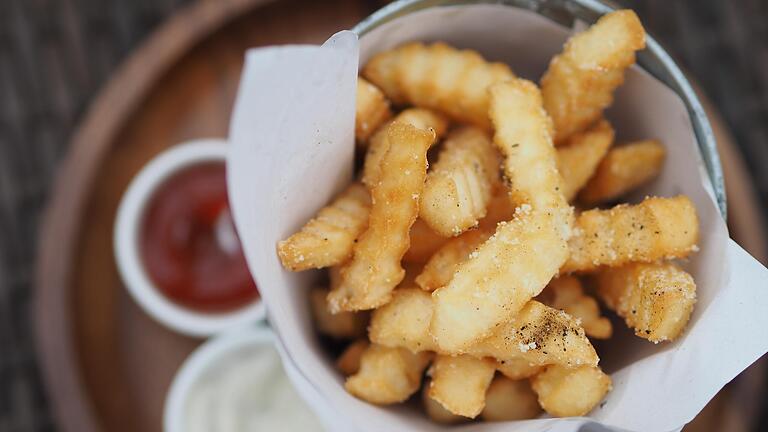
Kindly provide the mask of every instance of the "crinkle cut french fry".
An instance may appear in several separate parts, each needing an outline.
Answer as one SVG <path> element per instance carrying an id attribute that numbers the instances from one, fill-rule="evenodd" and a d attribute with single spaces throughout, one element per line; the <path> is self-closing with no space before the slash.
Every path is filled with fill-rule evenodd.
<path id="1" fill-rule="evenodd" d="M 340 356 L 337 358 L 336 363 L 337 369 L 342 372 L 345 376 L 349 376 L 355 374 L 359 371 L 361 357 L 368 347 L 369 343 L 367 339 L 360 339 L 347 346 Z"/>
<path id="2" fill-rule="evenodd" d="M 511 184 L 511 198 L 524 202 L 512 221 L 499 224 L 494 235 L 480 247 L 470 259 L 460 264 L 449 284 L 432 292 L 437 304 L 430 329 L 441 348 L 447 351 L 458 351 L 489 335 L 492 329 L 515 314 L 533 297 L 539 294 L 565 261 L 568 254 L 567 242 L 573 212 L 561 193 L 561 178 L 556 168 L 555 153 L 550 137 L 551 123 L 541 105 L 541 94 L 534 84 L 528 81 L 517 79 L 492 86 L 490 116 L 496 128 L 494 141 L 504 156 L 504 172 Z"/>
<path id="3" fill-rule="evenodd" d="M 470 254 L 492 235 L 492 231 L 480 229 L 466 232 L 459 236 L 450 240 L 437 251 L 424 266 L 421 273 L 415 278 L 415 283 L 422 289 L 430 292 L 447 284 L 453 276 L 459 264 L 468 259 Z"/>
<path id="4" fill-rule="evenodd" d="M 568 201 L 572 201 L 576 195 L 592 177 L 601 161 L 605 156 L 613 141 L 614 135 L 613 129 L 607 121 L 601 120 L 588 130 L 582 133 L 578 133 L 569 138 L 567 145 L 562 146 L 557 149 L 557 161 L 558 169 L 563 179 L 563 194 Z"/>
<path id="5" fill-rule="evenodd" d="M 532 364 L 528 361 L 520 358 L 515 358 L 511 359 L 497 361 L 496 367 L 499 372 L 506 377 L 512 380 L 521 380 L 535 375 L 542 370 L 543 366 L 536 364 Z"/>
<path id="6" fill-rule="evenodd" d="M 346 379 L 345 386 L 347 391 L 359 398 L 375 404 L 383 405 L 403 402 L 420 388 L 423 372 L 431 360 L 431 354 L 426 352 L 415 354 L 405 349 L 388 347 L 372 344 L 363 353 L 360 360 L 360 367 L 358 372 Z"/>
<path id="7" fill-rule="evenodd" d="M 449 239 L 436 233 L 422 220 L 417 218 L 412 227 L 409 235 L 410 241 L 410 247 L 403 258 L 403 261 L 407 263 L 422 264 L 427 262 Z"/>
<path id="8" fill-rule="evenodd" d="M 409 232 L 418 214 L 418 202 L 426 176 L 427 162 L 426 153 L 435 138 L 435 132 L 420 130 L 411 125 L 395 122 L 388 127 L 389 148 L 382 161 L 379 181 L 371 190 L 372 203 L 368 226 L 354 246 L 352 259 L 341 269 L 342 280 L 340 286 L 330 292 L 329 298 L 331 312 L 372 309 L 389 301 L 391 292 L 402 280 L 405 272 L 401 265 L 401 259 L 409 247 Z"/>
<path id="9" fill-rule="evenodd" d="M 649 340 L 655 343 L 674 340 L 682 333 L 692 313 L 696 299 L 696 285 L 692 276 L 672 263 L 661 263 L 645 264 L 636 263 L 616 268 L 603 269 L 596 276 L 598 293 L 608 307 L 616 311 L 618 315 L 624 318 L 628 326 L 634 330 L 636 335 Z"/>
<path id="10" fill-rule="evenodd" d="M 553 279 L 537 299 L 548 306 L 562 310 L 580 321 L 583 328 L 588 336 L 597 339 L 609 339 L 612 334 L 612 324 L 608 318 L 601 316 L 599 305 L 595 299 L 585 293 L 582 285 L 578 278 L 566 275 Z"/>
<path id="11" fill-rule="evenodd" d="M 470 228 L 476 226 L 479 220 L 484 217 L 495 186 L 499 181 L 499 172 L 500 158 L 487 133 L 475 127 L 462 127 L 451 132 L 444 143 L 436 162 L 428 174 L 420 206 L 420 217 L 437 232 L 445 236 L 456 236 Z"/>
<path id="12" fill-rule="evenodd" d="M 327 297 L 329 290 L 321 287 L 313 287 L 310 293 L 310 302 L 313 315 L 317 330 L 321 333 L 336 339 L 352 339 L 365 336 L 369 317 L 367 313 L 361 312 L 340 312 L 333 315 L 328 308 Z"/>
<path id="13" fill-rule="evenodd" d="M 587 30 L 571 37 L 564 47 L 563 52 L 553 58 L 541 81 L 545 109 L 553 119 L 555 130 L 555 143 L 561 143 L 572 134 L 582 131 L 601 116 L 603 110 L 612 103 L 614 90 L 623 83 L 625 69 L 635 63 L 635 51 L 645 48 L 645 32 L 635 13 L 630 10 L 622 10 L 606 14 Z"/>
<path id="14" fill-rule="evenodd" d="M 495 188 L 494 193 L 487 207 L 487 214 L 479 223 L 479 228 L 495 230 L 499 222 L 503 222 L 511 220 L 514 216 L 515 211 L 519 204 L 511 197 L 509 189 L 506 185 L 501 184 Z"/>
<path id="15" fill-rule="evenodd" d="M 486 392 L 495 373 L 495 361 L 480 359 L 467 355 L 437 355 L 428 373 L 432 377 L 429 387 L 428 396 L 439 403 L 451 413 L 474 419 L 484 409 Z"/>
<path id="16" fill-rule="evenodd" d="M 535 418 L 541 411 L 536 394 L 534 393 L 528 380 L 513 380 L 501 375 L 497 375 L 493 380 L 488 388 L 486 395 L 486 404 L 481 414 L 481 418 L 486 421 L 509 421 Z"/>
<path id="17" fill-rule="evenodd" d="M 607 375 L 597 366 L 584 366 L 577 368 L 567 368 L 557 365 L 553 365 L 548 367 L 542 372 L 531 379 L 532 388 L 538 396 L 538 400 L 542 408 L 552 416 L 561 417 L 583 416 L 590 412 L 605 396 L 612 387 L 611 377 Z"/>
<path id="18" fill-rule="evenodd" d="M 367 150 L 363 169 L 362 182 L 370 188 L 374 186 L 379 180 L 382 159 L 388 150 L 389 141 L 386 139 L 388 126 L 393 122 L 399 122 L 412 125 L 415 127 L 426 131 L 432 129 L 438 138 L 442 137 L 446 133 L 448 126 L 448 121 L 443 115 L 429 109 L 415 108 L 409 108 L 401 112 L 390 122 L 384 125 L 375 132 L 370 139 L 369 145 Z"/>
<path id="19" fill-rule="evenodd" d="M 429 397 L 429 383 L 426 383 L 422 390 L 422 401 L 425 410 L 430 419 L 438 423 L 445 424 L 451 424 L 460 423 L 469 420 L 468 418 L 454 414 L 447 410 L 438 402 Z"/>
<path id="20" fill-rule="evenodd" d="M 297 232 L 285 240 L 278 243 L 277 249 L 279 257 L 284 267 L 292 271 L 298 271 L 316 268 L 321 268 L 339 264 L 345 261 L 352 253 L 354 241 L 365 229 L 368 223 L 369 210 L 371 203 L 370 196 L 365 186 L 358 183 L 353 183 L 330 204 L 319 211 L 316 217 L 312 219 Z"/>
<path id="21" fill-rule="evenodd" d="M 596 365 L 599 359 L 594 349 L 576 320 L 563 312 L 554 309 L 535 301 L 530 301 L 514 318 L 501 324 L 489 337 L 474 343 L 461 352 L 480 358 L 489 357 L 501 361 L 517 361 L 526 362 L 532 367 L 536 365 L 559 364 L 574 366 L 585 364 Z M 429 293 L 415 289 L 398 289 L 390 302 L 374 311 L 369 328 L 369 336 L 372 342 L 387 346 L 402 347 L 414 352 L 433 351 L 443 354 L 455 354 L 460 353 L 441 350 L 428 332 L 434 306 Z"/>
<path id="22" fill-rule="evenodd" d="M 588 205 L 592 205 L 616 199 L 655 178 L 660 173 L 666 154 L 664 146 L 660 142 L 653 140 L 648 140 L 631 143 L 612 149 L 600 163 L 594 175 L 589 181 L 579 195 L 579 200 Z"/>
<path id="23" fill-rule="evenodd" d="M 494 358 L 498 360 L 517 359 L 527 360 L 531 365 L 559 364 L 571 367 L 582 365 L 596 365 L 599 359 L 594 349 L 577 320 L 564 312 L 532 300 L 509 321 L 502 324 L 487 338 L 476 343 L 468 349 L 468 353 L 477 356 Z"/>
<path id="24" fill-rule="evenodd" d="M 365 143 L 376 129 L 392 116 L 389 102 L 381 91 L 381 90 L 362 77 L 358 77 L 357 85 L 356 100 L 355 136 L 358 143 Z"/>
<path id="25" fill-rule="evenodd" d="M 388 97 L 398 104 L 409 103 L 419 107 L 431 108 L 445 113 L 456 120 L 472 124 L 490 130 L 490 123 L 488 119 L 488 98 L 487 89 L 492 84 L 513 79 L 514 75 L 506 64 L 486 62 L 477 52 L 469 50 L 459 50 L 440 42 L 428 45 L 413 42 L 405 44 L 388 51 L 380 52 L 370 60 L 363 69 L 363 76 L 381 88 Z"/>
<path id="26" fill-rule="evenodd" d="M 572 237 L 569 241 L 570 257 L 561 269 L 561 273 L 593 271 L 602 266 L 618 266 L 631 262 L 651 262 L 666 258 L 684 258 L 697 249 L 699 226 L 697 213 L 693 204 L 688 197 L 682 195 L 672 198 L 646 198 L 642 203 L 635 205 L 620 205 L 608 210 L 595 209 L 583 212 L 577 218 Z"/>
<path id="27" fill-rule="evenodd" d="M 404 288 L 395 291 L 390 302 L 378 308 L 372 312 L 371 321 L 369 327 L 369 337 L 372 342 L 387 346 L 404 348 L 413 352 L 436 351 L 437 347 L 429 332 L 429 325 L 433 312 L 433 303 L 430 294 L 417 288 Z"/>

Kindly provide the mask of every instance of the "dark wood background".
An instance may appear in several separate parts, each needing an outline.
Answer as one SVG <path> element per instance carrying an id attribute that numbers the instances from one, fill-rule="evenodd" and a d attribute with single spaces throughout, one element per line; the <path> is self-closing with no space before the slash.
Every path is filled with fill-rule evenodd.
<path id="1" fill-rule="evenodd" d="M 38 223 L 58 163 L 66 152 L 69 136 L 91 100 L 125 56 L 165 19 L 192 0 L 0 0 L 0 432 L 22 432 L 55 430 L 47 406 L 45 392 L 40 382 L 34 348 L 30 307 Z M 768 163 L 768 0 L 624 0 L 619 2 L 636 10 L 649 30 L 693 76 L 719 109 L 730 126 L 749 168 L 765 215 L 768 208 L 768 171 L 762 167 Z M 760 421 L 757 430 L 768 430 L 767 417 Z"/>

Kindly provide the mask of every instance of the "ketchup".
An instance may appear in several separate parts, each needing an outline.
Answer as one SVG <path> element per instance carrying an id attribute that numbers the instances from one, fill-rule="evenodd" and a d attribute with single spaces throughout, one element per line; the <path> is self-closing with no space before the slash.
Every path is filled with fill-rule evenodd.
<path id="1" fill-rule="evenodd" d="M 140 247 L 143 263 L 150 278 L 163 294 L 180 305 L 205 312 L 223 312 L 232 310 L 254 301 L 259 296 L 256 286 L 249 273 L 229 209 L 226 187 L 225 168 L 224 163 L 207 163 L 188 168 L 174 175 L 163 183 L 151 198 L 144 216 L 141 233 Z"/>

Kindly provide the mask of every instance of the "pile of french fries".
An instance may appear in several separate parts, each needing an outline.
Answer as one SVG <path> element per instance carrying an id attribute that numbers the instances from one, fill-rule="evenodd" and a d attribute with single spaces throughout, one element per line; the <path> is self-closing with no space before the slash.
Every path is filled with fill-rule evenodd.
<path id="1" fill-rule="evenodd" d="M 600 304 L 622 318 L 637 336 L 655 343 L 674 340 L 682 333 L 697 300 L 694 279 L 675 262 L 697 250 L 698 222 L 696 210 L 688 197 L 648 197 L 637 205 L 617 204 L 617 200 L 659 175 L 666 154 L 661 142 L 650 140 L 614 146 L 614 129 L 603 116 L 635 55 L 645 44 L 645 32 L 635 13 L 625 10 L 607 14 L 588 30 L 572 36 L 552 62 L 538 85 L 515 76 L 508 65 L 488 62 L 478 53 L 441 44 L 409 43 L 376 55 L 366 64 L 358 81 L 356 109 L 356 140 L 365 157 L 359 178 L 295 234 L 278 244 L 277 250 L 284 267 L 293 271 L 329 268 L 328 283 L 311 290 L 311 302 L 318 333 L 349 344 L 337 360 L 338 369 L 346 376 L 346 389 L 360 399 L 383 405 L 405 402 L 421 389 L 424 411 L 437 422 L 453 423 L 475 418 L 494 421 L 534 418 L 544 411 L 553 416 L 587 415 L 609 392 L 612 379 L 599 368 L 599 357 L 590 340 L 611 338 L 613 322 L 602 314 Z"/>

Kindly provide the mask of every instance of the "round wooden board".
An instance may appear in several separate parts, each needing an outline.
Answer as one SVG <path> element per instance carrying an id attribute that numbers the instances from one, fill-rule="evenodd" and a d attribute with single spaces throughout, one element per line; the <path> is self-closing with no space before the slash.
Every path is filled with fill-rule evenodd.
<path id="1" fill-rule="evenodd" d="M 128 296 L 118 277 L 112 251 L 113 220 L 119 200 L 131 179 L 148 160 L 167 147 L 189 139 L 226 136 L 229 116 L 237 88 L 244 51 L 249 47 L 286 43 L 319 43 L 339 29 L 349 28 L 382 4 L 378 1 L 332 0 L 317 2 L 310 0 L 220 0 L 215 2 L 203 0 L 174 16 L 128 59 L 91 107 L 71 143 L 70 152 L 60 171 L 46 215 L 40 240 L 35 303 L 38 351 L 44 380 L 58 426 L 65 432 L 126 431 L 160 431 L 164 396 L 177 367 L 200 341 L 176 335 L 148 318 Z M 735 192 L 728 188 L 731 222 L 737 224 L 733 231 L 754 255 L 766 256 L 755 208 L 743 167 L 724 130 L 718 123 L 714 124 L 721 132 L 727 183 L 740 185 Z"/>

